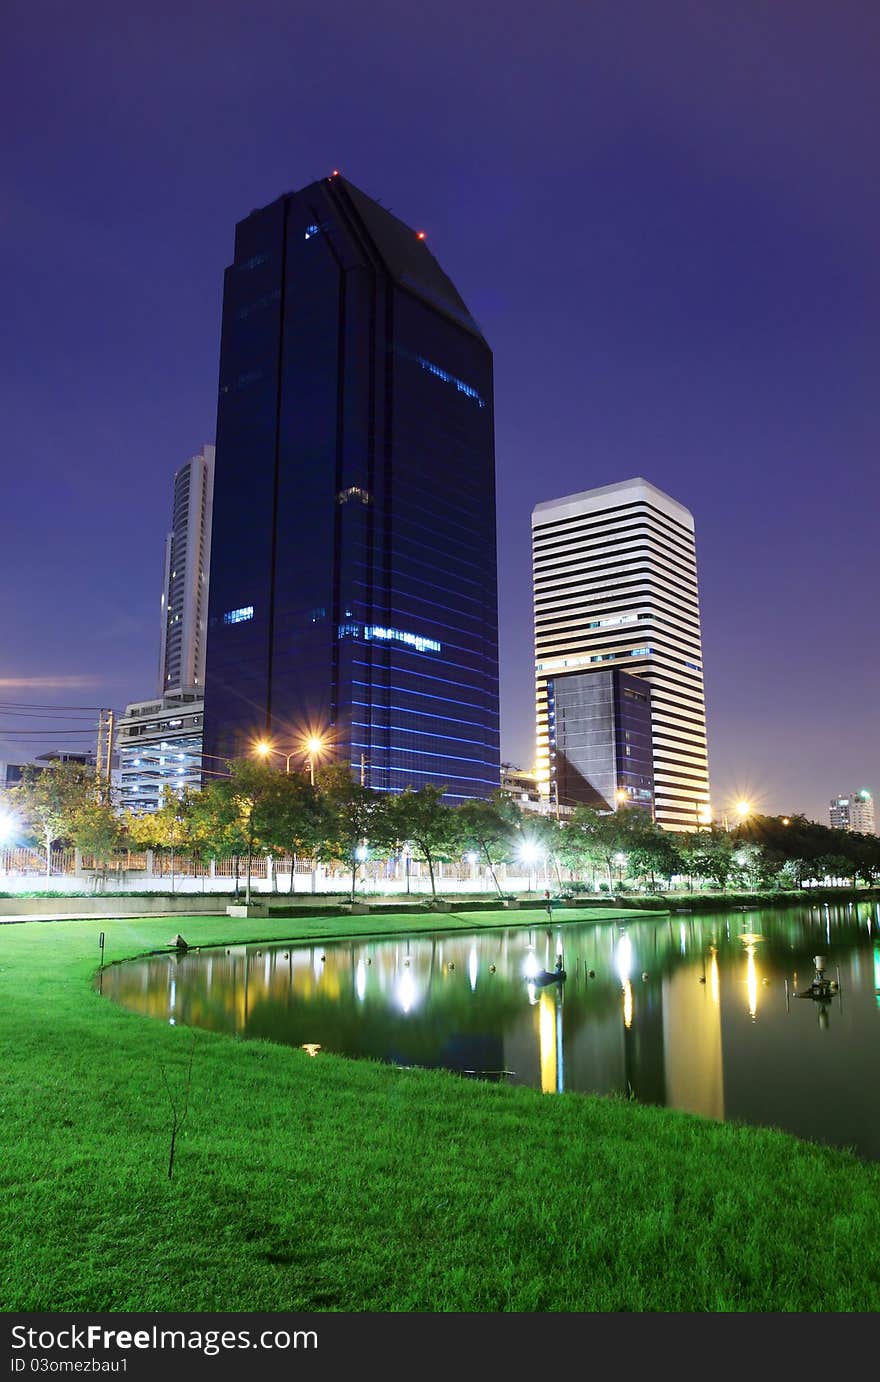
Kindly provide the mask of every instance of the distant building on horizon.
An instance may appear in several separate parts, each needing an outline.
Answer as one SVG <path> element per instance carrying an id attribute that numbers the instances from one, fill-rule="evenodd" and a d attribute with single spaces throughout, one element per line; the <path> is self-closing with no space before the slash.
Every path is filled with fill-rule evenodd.
<path id="1" fill-rule="evenodd" d="M 830 801 L 830 827 L 864 834 L 876 834 L 875 808 L 872 793 L 867 789 L 860 789 L 853 792 L 839 795 Z"/>
<path id="2" fill-rule="evenodd" d="M 638 735 L 637 772 L 623 773 L 614 789 L 615 805 L 648 803 L 638 792 L 652 791 L 656 822 L 669 830 L 693 831 L 711 820 L 699 601 L 693 517 L 685 507 L 640 477 L 538 504 L 532 513 L 537 741 L 537 770 L 543 793 L 562 806 L 582 772 L 568 756 L 575 748 L 574 737 L 566 736 L 565 763 L 560 757 L 557 700 L 561 686 L 573 713 L 583 718 L 578 734 L 595 768 L 594 754 L 621 763 L 618 732 Z M 624 672 L 628 686 L 633 678 L 644 679 L 650 686 L 652 784 L 646 782 L 643 729 L 628 728 L 609 714 L 590 732 L 583 721 L 589 700 L 594 707 L 614 693 L 586 680 L 589 673 L 602 670 Z M 580 673 L 577 683 L 562 684 L 574 672 Z"/>
<path id="3" fill-rule="evenodd" d="M 357 779 L 382 792 L 440 785 L 451 802 L 488 797 L 500 785 L 493 388 L 493 354 L 470 311 L 419 233 L 336 173 L 251 213 L 236 228 L 234 263 L 225 271 L 205 699 L 205 762 L 246 755 L 263 738 L 286 756 L 313 735 L 324 739 L 326 758 L 350 764 Z"/>
<path id="4" fill-rule="evenodd" d="M 159 667 L 157 694 L 162 696 L 203 691 L 204 687 L 215 448 L 206 444 L 186 461 L 174 475 L 172 527 L 165 540 Z"/>

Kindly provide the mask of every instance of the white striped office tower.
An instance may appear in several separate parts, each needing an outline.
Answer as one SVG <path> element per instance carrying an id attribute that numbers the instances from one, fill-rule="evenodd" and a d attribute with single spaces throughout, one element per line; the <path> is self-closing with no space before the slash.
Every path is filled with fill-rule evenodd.
<path id="1" fill-rule="evenodd" d="M 711 816 L 694 520 L 688 509 L 643 479 L 637 478 L 538 504 L 532 514 L 537 730 L 537 770 L 541 792 L 554 801 L 555 772 L 548 725 L 547 680 L 569 673 L 615 668 L 648 680 L 651 686 L 655 819 L 664 829 L 690 831 L 710 822 Z"/>

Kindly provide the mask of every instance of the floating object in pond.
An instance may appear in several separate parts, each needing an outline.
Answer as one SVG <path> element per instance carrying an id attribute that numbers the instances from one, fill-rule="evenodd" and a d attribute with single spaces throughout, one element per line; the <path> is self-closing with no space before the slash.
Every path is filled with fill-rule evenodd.
<path id="1" fill-rule="evenodd" d="M 405 967 L 409 967 L 410 963 L 410 959 L 405 957 L 404 961 L 404 965 Z"/>
<path id="2" fill-rule="evenodd" d="M 189 949 L 189 945 L 179 933 L 171 940 L 170 944 L 174 946 L 179 951 L 184 952 Z"/>
<path id="3" fill-rule="evenodd" d="M 366 963 L 369 967 L 372 963 L 372 959 L 371 958 L 367 958 Z"/>
<path id="4" fill-rule="evenodd" d="M 839 981 L 826 977 L 825 970 L 826 958 L 820 955 L 814 956 L 815 975 L 809 987 L 797 996 L 804 998 L 810 998 L 822 1002 L 828 1002 L 840 992 Z"/>
<path id="5" fill-rule="evenodd" d="M 643 972 L 641 976 L 643 982 L 648 980 L 648 976 L 649 978 L 648 972 Z"/>
<path id="6" fill-rule="evenodd" d="M 595 971 L 591 969 L 588 973 L 588 978 L 593 979 L 596 977 Z"/>
<path id="7" fill-rule="evenodd" d="M 320 957 L 320 961 L 323 962 L 327 961 L 326 960 L 326 955 L 322 953 Z"/>
<path id="8" fill-rule="evenodd" d="M 527 982 L 534 984 L 537 987 L 542 987 L 553 983 L 564 982 L 567 977 L 566 971 L 562 969 L 551 971 L 542 970 L 533 976 L 526 976 Z"/>
<path id="9" fill-rule="evenodd" d="M 496 967 L 493 963 L 489 967 L 489 972 L 491 973 L 495 973 L 496 971 Z"/>
<path id="10" fill-rule="evenodd" d="M 448 967 L 450 971 L 452 971 L 456 968 L 454 962 L 450 962 Z"/>

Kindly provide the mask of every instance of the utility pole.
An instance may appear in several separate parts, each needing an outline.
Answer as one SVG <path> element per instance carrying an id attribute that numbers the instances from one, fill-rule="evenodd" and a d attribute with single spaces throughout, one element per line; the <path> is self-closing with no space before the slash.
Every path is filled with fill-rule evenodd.
<path id="1" fill-rule="evenodd" d="M 105 779 L 108 790 L 111 783 L 111 768 L 113 744 L 114 726 L 114 712 L 112 708 L 108 711 L 107 734 L 106 765 L 106 770 Z"/>
<path id="2" fill-rule="evenodd" d="M 104 724 L 104 710 L 100 708 L 97 732 L 96 751 L 96 770 L 95 775 L 97 784 L 100 785 L 102 778 L 102 760 L 103 746 Z"/>

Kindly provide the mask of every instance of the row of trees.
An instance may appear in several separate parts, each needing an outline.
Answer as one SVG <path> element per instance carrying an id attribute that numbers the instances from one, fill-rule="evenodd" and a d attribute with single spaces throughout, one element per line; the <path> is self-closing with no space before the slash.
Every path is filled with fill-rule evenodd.
<path id="1" fill-rule="evenodd" d="M 95 856 L 99 868 L 107 868 L 118 850 L 135 847 L 166 851 L 173 855 L 244 860 L 246 898 L 250 900 L 252 859 L 262 854 L 348 862 L 354 898 L 358 871 L 368 852 L 383 859 L 407 851 L 427 866 L 432 894 L 436 898 L 437 864 L 469 858 L 486 866 L 500 895 L 497 866 L 517 861 L 536 869 L 544 861 L 562 891 L 575 875 L 613 891 L 627 882 L 652 888 L 686 878 L 689 885 L 747 888 L 797 887 L 831 878 L 874 883 L 880 876 L 880 838 L 826 828 L 802 818 L 753 817 L 732 832 L 714 828 L 677 836 L 658 828 L 644 811 L 631 807 L 604 814 L 582 806 L 563 822 L 526 812 L 498 793 L 492 801 L 471 801 L 454 808 L 443 802 L 443 788 L 425 787 L 395 795 L 378 793 L 357 783 L 345 765 L 331 764 L 318 771 L 314 787 L 305 777 L 245 758 L 231 763 L 229 776 L 212 780 L 200 791 L 173 796 L 160 811 L 142 816 L 115 811 L 107 790 L 78 765 L 62 765 L 40 772 L 26 772 L 22 783 L 8 792 L 9 805 L 22 833 L 45 848 L 48 873 L 53 843 L 64 840 Z"/>

